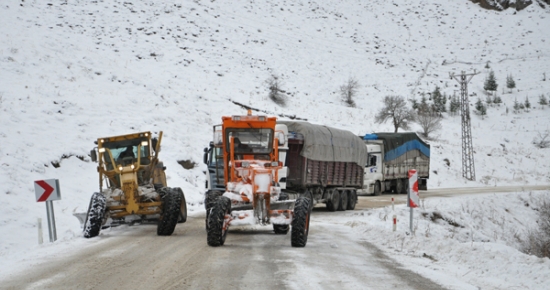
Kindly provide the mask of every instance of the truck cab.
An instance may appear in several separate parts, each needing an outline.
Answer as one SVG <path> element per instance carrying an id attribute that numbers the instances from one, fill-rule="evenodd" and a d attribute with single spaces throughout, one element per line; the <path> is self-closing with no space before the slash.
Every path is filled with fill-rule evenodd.
<path id="1" fill-rule="evenodd" d="M 365 164 L 364 177 L 364 185 L 360 192 L 360 193 L 365 194 L 375 194 L 375 192 L 380 192 L 382 191 L 381 187 L 383 186 L 383 169 L 384 165 L 383 160 L 383 146 L 380 141 L 380 144 L 366 144 L 368 155 L 367 164 Z"/>

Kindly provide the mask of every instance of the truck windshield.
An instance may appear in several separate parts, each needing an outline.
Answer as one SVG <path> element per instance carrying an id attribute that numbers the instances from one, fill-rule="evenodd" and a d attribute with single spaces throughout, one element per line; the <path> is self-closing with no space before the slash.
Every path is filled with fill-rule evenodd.
<path id="1" fill-rule="evenodd" d="M 230 153 L 230 143 L 231 137 L 234 137 L 235 153 L 254 154 L 267 154 L 271 153 L 273 144 L 273 130 L 266 128 L 259 129 L 253 128 L 228 128 L 226 131 L 226 151 Z"/>

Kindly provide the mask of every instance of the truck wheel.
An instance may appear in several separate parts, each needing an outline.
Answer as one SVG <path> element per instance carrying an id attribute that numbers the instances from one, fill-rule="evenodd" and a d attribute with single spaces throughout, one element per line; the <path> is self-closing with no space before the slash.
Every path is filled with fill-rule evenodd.
<path id="1" fill-rule="evenodd" d="M 181 193 L 181 198 L 182 196 L 180 207 L 180 213 L 178 219 L 178 223 L 185 223 L 187 219 L 187 206 L 185 197 L 183 191 L 179 187 L 175 189 L 180 193 Z"/>
<path id="2" fill-rule="evenodd" d="M 347 209 L 348 199 L 348 191 L 346 190 L 341 190 L 343 191 L 339 191 L 340 195 L 340 202 L 338 206 L 338 210 L 340 211 L 344 211 Z"/>
<path id="3" fill-rule="evenodd" d="M 310 189 L 306 189 L 306 190 L 303 195 L 304 197 L 308 199 L 310 207 L 310 212 L 313 208 L 314 204 L 313 199 L 313 195 L 311 190 Z"/>
<path id="4" fill-rule="evenodd" d="M 157 226 L 157 235 L 164 236 L 168 236 L 172 234 L 179 219 L 181 210 L 180 209 L 183 197 L 183 193 L 176 189 L 168 188 L 162 198 L 162 211 Z"/>
<path id="5" fill-rule="evenodd" d="M 284 225 L 273 224 L 273 227 L 275 234 L 279 234 L 286 235 L 288 233 L 289 229 L 289 225 L 283 224 Z"/>
<path id="6" fill-rule="evenodd" d="M 208 229 L 208 219 L 210 212 L 210 210 L 214 205 L 217 199 L 222 195 L 221 191 L 212 190 L 208 190 L 205 194 L 205 199 L 204 203 L 206 211 L 206 217 L 205 221 L 206 229 Z"/>
<path id="7" fill-rule="evenodd" d="M 379 181 L 376 181 L 374 187 L 374 195 L 376 196 L 380 196 L 382 192 L 381 191 L 381 185 Z"/>
<path id="8" fill-rule="evenodd" d="M 84 225 L 84 238 L 91 238 L 99 235 L 99 233 L 105 217 L 106 207 L 106 199 L 104 195 L 100 193 L 96 192 L 92 195 L 90 202 L 88 211 L 86 221 Z"/>
<path id="9" fill-rule="evenodd" d="M 357 194 L 355 190 L 351 190 L 350 192 L 349 190 L 349 195 L 347 207 L 347 210 L 354 210 L 357 202 Z"/>
<path id="10" fill-rule="evenodd" d="M 231 203 L 228 197 L 222 196 L 216 200 L 213 206 L 210 210 L 208 221 L 207 232 L 207 244 L 214 247 L 221 246 L 224 244 L 226 238 L 228 227 L 228 222 L 226 219 L 226 215 L 229 215 L 230 211 L 230 205 Z"/>
<path id="11" fill-rule="evenodd" d="M 398 194 L 402 194 L 403 192 L 403 184 L 402 180 L 398 179 L 394 182 L 396 182 L 395 191 Z"/>
<path id="12" fill-rule="evenodd" d="M 310 214 L 308 200 L 302 197 L 301 197 L 296 200 L 294 210 L 294 215 L 293 219 L 291 223 L 292 228 L 291 233 L 291 243 L 292 247 L 305 247 L 307 240 L 309 230 L 309 226 Z"/>
<path id="13" fill-rule="evenodd" d="M 338 208 L 340 201 L 340 195 L 338 191 L 336 190 L 330 190 L 331 192 L 326 204 L 328 210 L 331 211 L 336 211 Z"/>

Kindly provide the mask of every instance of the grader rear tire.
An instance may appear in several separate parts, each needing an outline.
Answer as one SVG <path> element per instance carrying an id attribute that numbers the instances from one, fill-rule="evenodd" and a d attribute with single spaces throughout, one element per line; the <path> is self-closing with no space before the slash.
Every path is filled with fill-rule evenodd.
<path id="1" fill-rule="evenodd" d="M 165 193 L 162 197 L 162 212 L 157 225 L 157 234 L 161 236 L 167 236 L 171 235 L 174 231 L 176 225 L 180 216 L 181 211 L 180 209 L 183 197 L 183 193 L 174 188 L 175 189 L 168 188 Z"/>
<path id="2" fill-rule="evenodd" d="M 96 192 L 92 195 L 90 202 L 86 221 L 84 225 L 84 238 L 91 238 L 99 235 L 99 233 L 104 221 L 106 209 L 106 199 L 104 195 L 100 193 Z"/>
<path id="3" fill-rule="evenodd" d="M 175 188 L 180 194 L 181 192 L 181 197 L 182 197 L 180 205 L 180 213 L 178 219 L 178 223 L 185 223 L 187 220 L 187 206 L 185 196 L 182 190 L 178 187 L 179 188 Z"/>
<path id="4" fill-rule="evenodd" d="M 309 230 L 310 212 L 309 207 L 309 201 L 305 198 L 301 197 L 296 200 L 294 210 L 294 217 L 291 223 L 292 228 L 291 231 L 291 243 L 292 247 L 305 247 L 307 242 L 308 234 Z"/>

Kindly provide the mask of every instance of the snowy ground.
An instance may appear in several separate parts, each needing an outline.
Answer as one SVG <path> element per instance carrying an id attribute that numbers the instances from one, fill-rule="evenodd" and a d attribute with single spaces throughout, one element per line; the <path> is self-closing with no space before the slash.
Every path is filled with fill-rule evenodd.
<path id="1" fill-rule="evenodd" d="M 537 105 L 540 94 L 550 100 L 549 40 L 550 10 L 533 5 L 522 11 L 487 11 L 467 0 L 381 1 L 264 1 L 260 4 L 248 1 L 155 1 L 5 1 L 0 4 L 0 182 L 0 234 L 0 269 L 5 270 L 13 264 L 23 267 L 35 253 L 62 251 L 83 245 L 79 224 L 72 214 L 85 211 L 92 192 L 97 191 L 96 166 L 87 155 L 97 137 L 140 131 L 164 131 L 162 159 L 167 166 L 168 184 L 183 188 L 191 211 L 200 212 L 205 178 L 201 152 L 211 139 L 212 125 L 220 123 L 221 116 L 246 113 L 229 99 L 276 114 L 296 115 L 311 122 L 346 129 L 358 134 L 392 130 L 391 123 L 375 124 L 373 115 L 379 110 L 386 94 L 418 99 L 438 86 L 448 95 L 459 94 L 459 85 L 448 73 L 479 72 L 469 84 L 470 101 L 484 100 L 483 83 L 490 69 L 495 72 L 504 104 L 490 108 L 484 119 L 472 112 L 472 131 L 475 154 L 476 182 L 461 179 L 461 141 L 460 116 L 444 115 L 443 128 L 432 142 L 430 188 L 536 184 L 550 184 L 550 149 L 537 149 L 531 142 L 550 130 L 550 107 Z M 379 228 L 391 225 L 380 220 L 383 209 L 349 217 L 359 231 L 358 236 L 386 248 L 404 262 L 409 261 L 428 271 L 450 271 L 463 275 L 458 279 L 483 288 L 519 287 L 514 278 L 534 276 L 527 288 L 540 289 L 537 281 L 549 273 L 548 261 L 518 253 L 512 230 L 475 217 L 479 211 L 486 218 L 501 217 L 513 225 L 513 216 L 524 225 L 534 224 L 532 207 L 521 206 L 521 199 L 536 199 L 526 193 L 497 200 L 493 196 L 459 200 L 435 199 L 426 202 L 425 211 L 436 210 L 460 222 L 465 228 L 451 228 L 443 222 L 419 224 L 414 238 L 407 238 L 402 231 L 377 240 Z M 58 242 L 37 246 L 37 218 L 46 221 L 45 204 L 36 202 L 33 180 L 60 179 L 62 200 L 54 202 Z M 278 75 L 287 94 L 287 107 L 278 106 L 268 99 L 265 81 L 273 74 Z M 347 107 L 338 95 L 338 88 L 353 76 L 361 85 L 354 108 Z M 528 98 L 534 108 L 513 113 L 512 104 Z M 518 87 L 510 92 L 504 85 L 507 75 L 512 74 Z M 176 163 L 188 159 L 197 165 L 188 171 Z M 513 214 L 512 203 L 526 211 Z M 401 221 L 408 216 L 398 207 Z M 421 257 L 424 253 L 438 261 Z M 488 205 L 486 211 L 477 204 Z"/>

